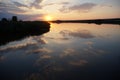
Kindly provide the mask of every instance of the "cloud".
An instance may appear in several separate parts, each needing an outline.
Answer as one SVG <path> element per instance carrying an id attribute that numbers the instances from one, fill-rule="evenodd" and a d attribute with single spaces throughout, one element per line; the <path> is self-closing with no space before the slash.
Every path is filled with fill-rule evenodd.
<path id="1" fill-rule="evenodd" d="M 88 30 L 84 30 L 74 31 L 75 32 L 71 31 L 65 30 L 63 31 L 61 31 L 60 34 L 62 34 L 64 36 L 70 36 L 82 38 L 87 39 L 92 38 L 96 37 L 95 36 L 91 34 Z"/>
<path id="2" fill-rule="evenodd" d="M 64 6 L 60 9 L 58 10 L 61 12 L 69 12 L 74 11 L 83 12 L 87 12 L 91 10 L 98 5 L 94 3 L 82 3 L 84 4 L 75 5 L 67 7 L 68 6 Z"/>
<path id="3" fill-rule="evenodd" d="M 26 11 L 19 8 L 14 5 L 9 3 L 5 3 L 1 2 L 0 5 L 0 13 L 22 13 L 26 12 Z"/>
<path id="4" fill-rule="evenodd" d="M 32 7 L 36 8 L 37 9 L 41 9 L 43 7 L 39 4 L 44 0 L 35 0 L 29 5 Z"/>
<path id="5" fill-rule="evenodd" d="M 68 2 L 61 2 L 61 4 L 65 4 L 66 5 L 70 3 Z"/>
<path id="6" fill-rule="evenodd" d="M 63 7 L 58 10 L 63 13 L 67 13 L 72 12 L 68 9 L 69 8 L 65 6 L 61 6 Z"/>
<path id="7" fill-rule="evenodd" d="M 22 4 L 18 2 L 13 2 L 16 6 L 21 7 L 29 7 L 26 5 Z"/>
<path id="8" fill-rule="evenodd" d="M 92 3 L 82 3 L 84 4 L 76 5 L 75 5 L 69 8 L 71 10 L 75 10 L 86 11 L 90 10 L 96 6 L 96 4 Z"/>
<path id="9" fill-rule="evenodd" d="M 61 2 L 57 3 L 49 3 L 42 6 L 44 7 L 54 5 L 68 5 L 70 3 L 68 2 Z"/>
<path id="10" fill-rule="evenodd" d="M 35 0 L 34 2 L 30 3 L 27 5 L 23 4 L 19 2 L 15 2 L 11 1 L 12 2 L 7 2 L 1 1 L 0 4 L 0 18 L 6 17 L 7 18 L 11 18 L 13 16 L 19 16 L 17 17 L 23 20 L 36 20 L 41 18 L 44 14 L 37 13 L 35 14 L 23 14 L 29 12 L 32 7 L 38 8 L 38 4 L 42 2 L 42 0 Z M 23 7 L 25 8 L 20 8 Z"/>
<path id="11" fill-rule="evenodd" d="M 16 6 L 20 7 L 24 7 L 31 8 L 33 7 L 37 9 L 41 9 L 43 7 L 39 4 L 44 0 L 35 0 L 32 2 L 28 4 L 31 6 L 28 6 L 18 2 L 13 2 Z"/>
<path id="12" fill-rule="evenodd" d="M 0 8 L 5 7 L 6 7 L 5 3 L 0 2 Z"/>
<path id="13" fill-rule="evenodd" d="M 38 19 L 38 15 L 39 17 L 39 18 L 43 16 L 45 14 L 17 14 L 4 11 L 5 12 L 0 12 L 0 19 L 5 18 L 3 17 L 10 19 L 13 17 L 11 16 L 17 16 L 19 18 L 17 19 L 28 20 L 34 20 Z"/>
<path id="14" fill-rule="evenodd" d="M 18 16 L 18 19 L 20 16 L 20 19 L 29 19 L 33 16 L 35 17 L 35 15 L 23 15 L 21 15 L 27 11 L 23 10 L 16 6 L 10 3 L 5 3 L 1 2 L 0 5 L 0 18 L 5 18 L 3 17 L 7 18 L 11 18 L 13 16 Z M 23 5 L 18 3 L 20 5 L 18 6 L 23 6 Z M 18 13 L 20 14 L 17 14 Z"/>

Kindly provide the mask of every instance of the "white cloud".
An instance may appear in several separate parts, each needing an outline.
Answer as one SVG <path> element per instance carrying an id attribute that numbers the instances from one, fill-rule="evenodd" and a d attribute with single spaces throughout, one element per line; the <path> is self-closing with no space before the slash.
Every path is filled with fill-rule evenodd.
<path id="1" fill-rule="evenodd" d="M 85 3 L 81 4 L 77 4 L 72 6 L 64 6 L 60 9 L 58 9 L 62 12 L 67 12 L 67 13 L 72 11 L 85 12 L 91 11 L 93 8 L 97 6 L 97 4 L 93 3 Z"/>

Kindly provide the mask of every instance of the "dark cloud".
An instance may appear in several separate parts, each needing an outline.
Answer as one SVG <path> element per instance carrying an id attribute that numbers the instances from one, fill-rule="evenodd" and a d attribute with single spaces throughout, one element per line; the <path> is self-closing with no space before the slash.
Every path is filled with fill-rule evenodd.
<path id="1" fill-rule="evenodd" d="M 68 9 L 69 8 L 65 6 L 61 6 L 63 7 L 58 10 L 63 13 L 67 13 L 72 12 Z"/>
<path id="2" fill-rule="evenodd" d="M 7 18 L 11 18 L 13 16 L 18 16 L 19 19 L 26 20 L 34 20 L 38 18 L 38 16 L 41 17 L 44 15 L 42 14 L 28 14 L 30 15 L 26 14 L 22 14 L 26 12 L 27 12 L 27 11 L 20 8 L 18 7 L 22 7 L 31 8 L 29 7 L 28 6 L 21 3 L 17 2 L 8 3 L 0 2 L 0 19 L 4 17 Z M 39 3 L 43 0 L 35 0 L 34 3 L 35 4 Z M 32 6 L 32 7 L 36 5 L 31 4 Z M 36 2 L 35 3 L 35 1 L 36 1 Z M 14 3 L 14 4 L 13 5 L 13 3 Z M 18 13 L 20 14 L 17 14 Z"/>
<path id="3" fill-rule="evenodd" d="M 6 6 L 5 3 L 0 2 L 0 8 Z"/>
<path id="4" fill-rule="evenodd" d="M 51 3 L 43 5 L 45 7 L 46 6 L 57 5 L 68 5 L 70 3 L 68 2 L 61 2 L 59 3 Z"/>
<path id="5" fill-rule="evenodd" d="M 44 0 L 34 0 L 33 2 L 29 4 L 29 6 L 21 3 L 19 2 L 13 2 L 17 7 L 21 7 L 32 8 L 33 7 L 37 9 L 42 9 L 40 8 L 44 7 L 39 4 Z"/>
<path id="6" fill-rule="evenodd" d="M 86 10 L 89 10 L 95 7 L 97 5 L 93 3 L 83 3 L 85 4 L 76 5 L 69 8 L 71 10 L 84 10 L 82 11 Z"/>
<path id="7" fill-rule="evenodd" d="M 39 17 L 37 16 L 41 17 L 45 14 L 28 14 L 30 15 L 26 14 L 18 14 L 6 12 L 0 12 L 0 19 L 5 18 L 3 17 L 10 19 L 11 19 L 12 16 L 17 16 L 19 18 L 17 19 L 24 20 L 35 20 Z"/>
<path id="8" fill-rule="evenodd" d="M 13 13 L 17 13 L 15 12 L 22 13 L 27 11 L 23 10 L 16 6 L 12 4 L 4 3 L 1 2 L 0 5 L 0 14 L 3 13 L 7 13 L 5 12 L 11 13 L 9 12 Z"/>
<path id="9" fill-rule="evenodd" d="M 61 2 L 61 4 L 69 4 L 69 2 Z"/>
<path id="10" fill-rule="evenodd" d="M 30 5 L 30 7 L 33 7 L 37 9 L 41 9 L 43 7 L 39 4 L 44 0 L 37 0 L 33 1 Z"/>
<path id="11" fill-rule="evenodd" d="M 18 2 L 13 2 L 16 6 L 21 7 L 29 7 L 26 5 L 22 4 Z"/>
<path id="12" fill-rule="evenodd" d="M 75 5 L 67 7 L 68 6 L 64 6 L 60 9 L 58 9 L 62 12 L 66 12 L 75 11 L 83 12 L 87 12 L 91 10 L 96 6 L 98 5 L 94 3 L 82 3 L 84 4 Z"/>
<path id="13" fill-rule="evenodd" d="M 18 7 L 23 7 L 32 8 L 33 7 L 37 9 L 41 9 L 43 7 L 39 4 L 44 0 L 34 0 L 33 2 L 29 4 L 31 6 L 28 6 L 24 4 L 17 2 L 12 2 Z"/>
<path id="14" fill-rule="evenodd" d="M 70 36 L 82 38 L 86 39 L 91 38 L 92 38 L 96 37 L 87 30 L 82 30 L 73 32 L 71 31 L 63 30 L 65 31 L 61 31 L 60 34 L 64 35 L 62 36 L 68 36 L 66 35 Z"/>

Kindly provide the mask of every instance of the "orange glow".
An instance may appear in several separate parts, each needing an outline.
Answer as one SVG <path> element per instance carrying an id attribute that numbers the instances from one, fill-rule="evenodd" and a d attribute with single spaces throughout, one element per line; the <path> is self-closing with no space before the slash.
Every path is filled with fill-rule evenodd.
<path id="1" fill-rule="evenodd" d="M 48 21 L 54 20 L 53 19 L 53 17 L 48 15 L 49 16 L 45 16 L 45 20 Z"/>

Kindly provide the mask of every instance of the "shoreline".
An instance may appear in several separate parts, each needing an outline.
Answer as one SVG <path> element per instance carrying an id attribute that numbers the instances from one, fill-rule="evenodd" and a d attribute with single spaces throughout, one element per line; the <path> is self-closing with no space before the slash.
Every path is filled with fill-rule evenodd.
<path id="1" fill-rule="evenodd" d="M 0 45 L 3 45 L 9 42 L 22 39 L 23 38 L 30 36 L 39 35 L 41 35 L 47 32 L 49 32 L 50 28 L 50 23 L 43 21 L 15 21 L 17 22 L 12 21 L 8 21 L 6 22 L 0 21 L 0 38 L 1 36 L 0 41 Z"/>
<path id="2" fill-rule="evenodd" d="M 49 21 L 53 23 L 59 23 L 57 24 L 64 23 L 87 23 L 91 24 L 92 23 L 100 25 L 103 24 L 113 24 L 120 25 L 120 18 L 115 18 L 111 19 L 97 19 L 83 20 L 61 20 Z"/>

